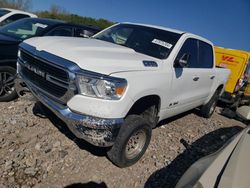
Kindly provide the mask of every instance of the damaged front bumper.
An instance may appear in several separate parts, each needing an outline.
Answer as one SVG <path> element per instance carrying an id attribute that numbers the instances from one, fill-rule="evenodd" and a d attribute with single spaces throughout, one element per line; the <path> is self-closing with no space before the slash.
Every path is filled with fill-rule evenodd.
<path id="1" fill-rule="evenodd" d="M 73 112 L 66 106 L 60 104 L 48 97 L 42 92 L 33 84 L 27 80 L 23 80 L 27 86 L 36 98 L 67 124 L 68 128 L 73 132 L 76 137 L 83 139 L 92 144 L 96 146 L 107 147 L 112 146 L 118 134 L 121 125 L 123 124 L 124 120 L 123 118 L 111 119 L 106 119 L 102 118 L 94 117 Z M 23 78 L 18 77 L 19 81 Z"/>

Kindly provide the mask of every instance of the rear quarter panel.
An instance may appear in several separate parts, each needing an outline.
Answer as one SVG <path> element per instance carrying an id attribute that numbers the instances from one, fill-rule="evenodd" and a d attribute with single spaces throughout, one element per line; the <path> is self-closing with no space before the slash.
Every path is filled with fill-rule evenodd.
<path id="1" fill-rule="evenodd" d="M 225 90 L 226 84 L 228 80 L 230 74 L 230 70 L 229 69 L 221 68 L 214 68 L 215 75 L 215 79 L 213 85 L 212 85 L 210 94 L 204 104 L 206 104 L 210 100 L 217 89 L 222 85 L 223 87 L 220 93 L 219 94 L 219 95 L 223 95 L 222 94 Z"/>

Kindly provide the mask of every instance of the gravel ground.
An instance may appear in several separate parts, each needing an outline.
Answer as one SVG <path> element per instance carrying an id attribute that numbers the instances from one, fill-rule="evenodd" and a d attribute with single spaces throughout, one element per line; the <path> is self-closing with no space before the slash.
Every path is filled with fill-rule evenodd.
<path id="1" fill-rule="evenodd" d="M 18 99 L 16 102 L 0 103 L 0 125 L 1 129 L 0 136 L 0 187 L 103 187 L 113 188 L 114 187 L 144 187 L 148 188 L 155 187 L 174 187 L 180 177 L 191 164 L 200 158 L 219 149 L 227 140 L 245 127 L 244 123 L 218 115 L 218 107 L 211 119 L 205 119 L 198 116 L 194 110 L 163 122 L 153 131 L 152 139 L 148 149 L 142 159 L 136 164 L 127 168 L 121 169 L 113 165 L 106 157 L 106 150 L 94 147 L 85 142 L 74 137 L 60 120 L 50 113 L 44 113 L 40 104 L 22 99 Z"/>

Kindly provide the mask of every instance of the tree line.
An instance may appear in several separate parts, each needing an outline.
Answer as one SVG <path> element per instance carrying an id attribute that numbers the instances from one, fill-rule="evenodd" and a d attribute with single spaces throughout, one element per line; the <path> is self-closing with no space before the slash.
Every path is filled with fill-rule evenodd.
<path id="1" fill-rule="evenodd" d="M 30 10 L 31 8 L 32 3 L 31 0 L 0 0 L 0 7 L 9 8 L 17 9 L 22 10 Z"/>
<path id="2" fill-rule="evenodd" d="M 55 7 L 53 5 L 49 11 L 44 11 L 36 12 L 35 14 L 39 17 L 55 19 L 63 20 L 68 22 L 80 24 L 94 25 L 99 27 L 102 29 L 108 27 L 114 23 L 105 19 L 97 19 L 89 17 L 85 17 L 74 14 L 68 13 L 68 12 Z"/>
<path id="3" fill-rule="evenodd" d="M 81 16 L 74 14 L 71 13 L 67 11 L 63 8 L 57 5 L 52 5 L 49 10 L 43 11 L 34 12 L 38 17 L 55 19 L 62 20 L 73 23 L 80 24 L 94 25 L 99 27 L 103 29 L 115 23 L 105 19 L 97 19 L 89 17 Z M 12 8 L 21 10 L 30 11 L 32 6 L 32 1 L 30 0 L 0 0 L 0 7 L 8 8 Z"/>

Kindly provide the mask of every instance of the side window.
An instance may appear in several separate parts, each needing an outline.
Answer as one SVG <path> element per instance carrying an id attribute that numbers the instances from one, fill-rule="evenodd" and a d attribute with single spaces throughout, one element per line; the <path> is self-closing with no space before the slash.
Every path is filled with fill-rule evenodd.
<path id="1" fill-rule="evenodd" d="M 48 36 L 72 36 L 73 32 L 72 34 L 72 28 L 70 27 L 64 27 L 60 26 L 62 27 L 58 27 L 50 31 L 45 35 Z"/>
<path id="2" fill-rule="evenodd" d="M 7 18 L 3 21 L 2 22 L 1 24 L 2 26 L 10 23 L 18 20 L 21 19 L 30 17 L 30 16 L 22 14 L 15 14 Z"/>
<path id="3" fill-rule="evenodd" d="M 185 41 L 176 58 L 176 61 L 178 58 L 178 60 L 184 57 L 184 56 L 189 58 L 185 60 L 189 61 L 188 62 L 187 67 L 184 68 L 199 68 L 198 61 L 198 49 L 197 40 L 195 39 L 190 38 Z M 176 63 L 175 68 L 180 68 L 180 65 L 179 67 Z"/>
<path id="4" fill-rule="evenodd" d="M 75 31 L 75 37 L 80 37 L 87 38 L 92 36 L 96 33 L 95 32 L 87 29 L 80 28 L 76 28 Z"/>
<path id="5" fill-rule="evenodd" d="M 203 68 L 213 68 L 214 61 L 213 56 L 213 47 L 210 45 L 202 41 L 199 41 L 199 63 L 202 69 Z"/>

